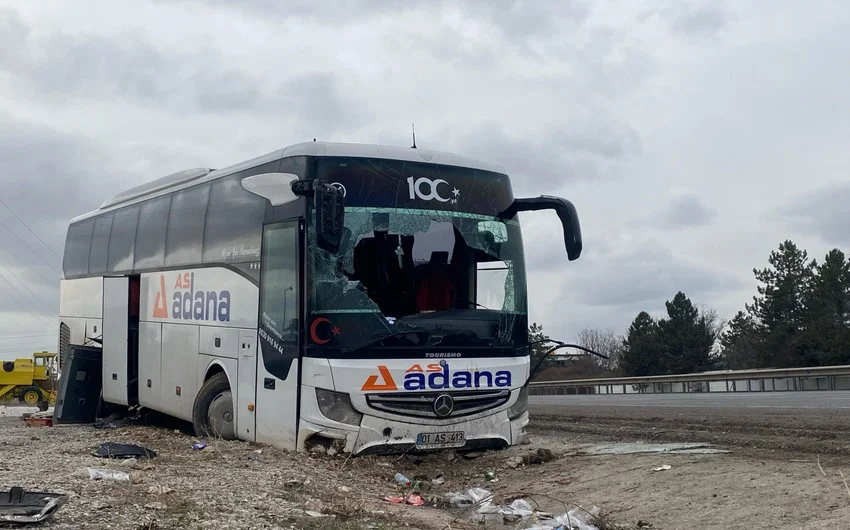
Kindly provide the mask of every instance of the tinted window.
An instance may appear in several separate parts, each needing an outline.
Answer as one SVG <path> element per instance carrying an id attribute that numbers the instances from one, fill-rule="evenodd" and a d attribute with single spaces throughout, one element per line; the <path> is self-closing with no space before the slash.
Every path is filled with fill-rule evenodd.
<path id="1" fill-rule="evenodd" d="M 210 184 L 205 184 L 178 191 L 173 195 L 168 225 L 166 256 L 165 265 L 170 266 L 201 263 L 204 232 L 204 225 L 210 189 Z"/>
<path id="2" fill-rule="evenodd" d="M 63 263 L 64 272 L 67 277 L 83 275 L 87 274 L 94 221 L 90 219 L 71 225 L 68 231 L 65 248 Z"/>
<path id="3" fill-rule="evenodd" d="M 115 212 L 114 214 L 110 239 L 108 257 L 108 270 L 111 272 L 122 271 L 129 271 L 133 269 L 134 247 L 135 239 L 140 207 L 137 205 Z"/>
<path id="4" fill-rule="evenodd" d="M 165 239 L 171 196 L 167 195 L 142 203 L 139 217 L 134 256 L 135 269 L 143 269 L 163 266 L 164 262 Z"/>
<path id="5" fill-rule="evenodd" d="M 206 224 L 203 258 L 205 262 L 239 262 L 259 260 L 262 228 L 266 203 L 265 199 L 241 188 L 241 175 L 237 177 L 230 177 L 214 182 L 212 186 Z"/>
<path id="6" fill-rule="evenodd" d="M 89 274 L 101 274 L 106 273 L 108 247 L 113 215 L 110 213 L 96 217 L 94 224 L 88 270 Z"/>

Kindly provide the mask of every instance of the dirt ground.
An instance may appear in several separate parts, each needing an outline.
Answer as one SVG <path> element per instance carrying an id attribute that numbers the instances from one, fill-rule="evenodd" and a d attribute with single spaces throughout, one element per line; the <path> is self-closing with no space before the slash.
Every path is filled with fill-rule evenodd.
<path id="1" fill-rule="evenodd" d="M 191 445 L 197 441 L 186 428 L 157 422 L 101 430 L 86 426 L 29 427 L 13 412 L 0 409 L 0 491 L 16 485 L 34 490 L 60 492 L 70 496 L 53 518 L 37 528 L 64 529 L 178 529 L 225 528 L 306 529 L 317 528 L 385 529 L 529 528 L 532 522 L 506 524 L 501 515 L 490 515 L 485 525 L 475 523 L 476 509 L 453 508 L 446 501 L 446 494 L 478 487 L 492 491 L 494 504 L 508 504 L 519 497 L 543 511 L 559 515 L 576 506 L 599 509 L 598 528 L 692 529 L 697 528 L 850 528 L 850 491 L 842 477 L 850 478 L 850 461 L 835 443 L 832 452 L 817 454 L 788 446 L 776 450 L 739 443 L 743 428 L 715 422 L 701 432 L 727 432 L 726 452 L 706 454 L 673 453 L 601 454 L 603 449 L 624 450 L 623 442 L 679 441 L 695 428 L 690 423 L 666 416 L 654 420 L 631 411 L 617 421 L 609 412 L 576 421 L 568 410 L 537 412 L 530 444 L 476 456 L 449 452 L 420 456 L 355 457 L 296 454 L 242 442 L 209 441 L 209 448 L 195 452 Z M 154 459 L 122 461 L 92 456 L 100 444 L 107 441 L 139 444 L 158 453 Z M 393 482 L 396 471 L 421 482 L 425 506 L 395 505 L 381 498 L 411 491 Z M 85 468 L 106 468 L 129 473 L 129 481 L 91 480 Z M 542 447 L 552 451 L 552 461 L 519 464 L 523 456 L 536 456 Z M 785 438 L 796 444 L 792 436 L 779 433 L 765 441 Z M 492 471 L 497 480 L 488 482 L 485 473 Z M 667 464 L 670 469 L 653 471 Z"/>

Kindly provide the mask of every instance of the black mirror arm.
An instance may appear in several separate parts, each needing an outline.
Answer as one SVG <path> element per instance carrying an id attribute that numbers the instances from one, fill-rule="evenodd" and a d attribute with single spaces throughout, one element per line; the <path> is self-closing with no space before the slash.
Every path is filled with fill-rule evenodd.
<path id="1" fill-rule="evenodd" d="M 544 353 L 544 354 L 538 361 L 529 373 L 529 375 L 523 387 L 526 387 L 530 382 L 542 364 L 551 353 L 560 349 L 570 347 L 578 349 L 607 360 L 609 357 L 607 356 L 580 345 L 566 343 L 545 339 L 530 343 L 529 347 L 535 343 L 544 342 L 553 342 L 555 346 Z"/>
<path id="2" fill-rule="evenodd" d="M 520 211 L 535 211 L 547 209 L 555 210 L 563 226 L 566 250 L 570 261 L 578 259 L 582 250 L 582 242 L 581 229 L 576 208 L 570 201 L 562 198 L 550 196 L 542 196 L 535 198 L 520 198 L 514 199 L 511 205 L 498 216 L 506 220 L 513 217 Z"/>

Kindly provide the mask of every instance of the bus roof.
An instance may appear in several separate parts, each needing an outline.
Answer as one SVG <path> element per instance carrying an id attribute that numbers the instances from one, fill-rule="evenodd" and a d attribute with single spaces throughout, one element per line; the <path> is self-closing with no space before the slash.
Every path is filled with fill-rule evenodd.
<path id="1" fill-rule="evenodd" d="M 431 163 L 441 165 L 455 166 L 506 174 L 505 168 L 500 165 L 482 161 L 447 152 L 415 148 L 407 148 L 369 144 L 318 142 L 314 141 L 296 144 L 217 170 L 206 168 L 194 168 L 177 172 L 123 191 L 104 202 L 99 209 L 79 216 L 70 221 L 73 223 L 114 207 L 138 202 L 166 192 L 213 180 L 253 167 L 279 159 L 300 156 L 376 158 Z"/>

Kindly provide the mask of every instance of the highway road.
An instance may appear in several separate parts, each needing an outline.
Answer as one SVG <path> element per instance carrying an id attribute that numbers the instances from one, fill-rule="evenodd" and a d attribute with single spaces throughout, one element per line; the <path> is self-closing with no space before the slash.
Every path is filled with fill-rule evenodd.
<path id="1" fill-rule="evenodd" d="M 710 409 L 715 408 L 772 409 L 780 410 L 791 409 L 850 409 L 850 391 L 802 391 L 796 392 L 722 393 L 682 394 L 630 394 L 596 395 L 542 396 L 529 396 L 529 405 L 567 405 L 573 407 L 626 407 L 639 408 L 662 407 Z"/>
<path id="2" fill-rule="evenodd" d="M 801 453 L 841 455 L 850 460 L 850 391 L 803 391 L 770 393 L 660 394 L 529 396 L 530 432 L 557 436 L 576 441 L 600 441 L 708 442 L 712 444 L 756 450 L 757 454 Z"/>

